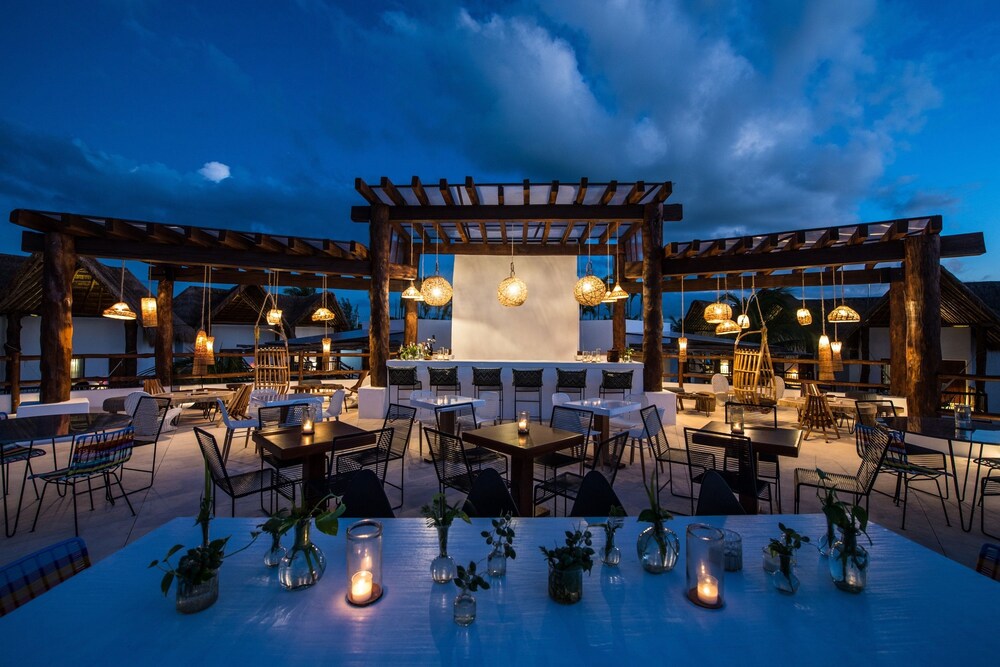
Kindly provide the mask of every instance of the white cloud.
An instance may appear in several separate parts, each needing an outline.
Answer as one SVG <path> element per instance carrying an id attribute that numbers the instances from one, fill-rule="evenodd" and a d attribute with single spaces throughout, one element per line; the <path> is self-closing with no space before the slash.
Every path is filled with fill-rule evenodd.
<path id="1" fill-rule="evenodd" d="M 230 177 L 230 167 L 226 164 L 215 161 L 205 162 L 203 167 L 197 171 L 206 179 L 213 182 L 218 183 Z"/>

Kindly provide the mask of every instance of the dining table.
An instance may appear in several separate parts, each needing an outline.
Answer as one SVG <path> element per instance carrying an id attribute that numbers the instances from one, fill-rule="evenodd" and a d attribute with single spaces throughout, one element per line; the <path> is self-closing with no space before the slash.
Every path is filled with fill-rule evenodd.
<path id="1" fill-rule="evenodd" d="M 953 417 L 884 417 L 877 420 L 890 429 L 908 434 L 928 438 L 946 443 L 946 460 L 950 463 L 952 479 L 957 501 L 960 525 L 965 532 L 971 532 L 980 483 L 981 465 L 974 461 L 983 457 L 985 446 L 1000 447 L 1000 424 L 983 421 L 972 421 L 972 428 L 957 428 Z M 973 493 L 968 515 L 968 524 L 964 520 L 963 506 L 967 493 L 969 472 L 974 465 L 976 470 L 974 478 Z M 965 446 L 965 472 L 961 479 L 955 461 L 962 456 L 956 457 L 956 442 Z M 973 457 L 973 452 L 978 444 L 978 456 Z"/>
<path id="2" fill-rule="evenodd" d="M 573 400 L 562 403 L 563 406 L 591 412 L 594 417 L 594 428 L 600 435 L 600 442 L 606 442 L 610 436 L 610 421 L 612 417 L 616 417 L 640 410 L 643 407 L 641 403 L 615 399 L 596 398 L 598 399 L 589 399 Z"/>
<path id="3" fill-rule="evenodd" d="M 517 422 L 508 422 L 466 431 L 462 434 L 463 441 L 468 444 L 482 447 L 509 456 L 511 461 L 510 474 L 511 491 L 518 508 L 522 514 L 531 514 L 534 507 L 534 461 L 540 455 L 578 445 L 583 442 L 583 434 L 530 422 L 528 433 L 520 434 Z"/>
<path id="4" fill-rule="evenodd" d="M 303 425 L 292 425 L 257 429 L 252 436 L 255 444 L 278 460 L 288 464 L 302 463 L 302 483 L 305 507 L 316 507 L 327 495 L 327 474 L 328 470 L 327 455 L 373 443 L 375 436 L 370 432 L 342 421 L 324 421 L 314 423 L 313 433 L 303 433 Z"/>
<path id="5" fill-rule="evenodd" d="M 423 398 L 410 396 L 409 404 L 414 407 L 434 410 L 438 429 L 447 433 L 456 433 L 456 413 L 462 409 L 468 407 L 476 408 L 485 404 L 486 399 L 456 395 L 442 395 Z"/>
<path id="6" fill-rule="evenodd" d="M 4 664 L 157 665 L 219 664 L 456 665 L 626 665 L 662 663 L 705 667 L 783 663 L 817 665 L 989 665 L 996 657 L 995 643 L 983 631 L 995 608 L 998 583 L 874 523 L 868 525 L 870 563 L 865 591 L 854 595 L 840 590 L 831 581 L 828 562 L 809 544 L 797 551 L 795 571 L 802 585 L 793 596 L 778 591 L 762 567 L 762 549 L 779 534 L 778 521 L 818 541 L 827 526 L 821 514 L 676 518 L 666 524 L 680 539 L 679 559 L 674 570 L 656 576 L 643 571 L 632 543 L 647 525 L 629 517 L 615 535 L 623 556 L 617 568 L 596 563 L 584 576 L 581 601 L 568 606 L 554 602 L 547 593 L 548 565 L 538 549 L 564 543 L 566 530 L 588 526 L 579 518 L 514 518 L 516 558 L 509 561 L 503 578 L 488 578 L 489 590 L 476 590 L 476 619 L 468 628 L 454 623 L 454 601 L 460 590 L 452 583 L 433 584 L 429 569 L 439 550 L 436 531 L 419 518 L 381 519 L 382 599 L 359 608 L 345 601 L 349 586 L 345 533 L 353 521 L 342 519 L 336 538 L 312 530 L 312 539 L 327 557 L 325 575 L 312 587 L 287 592 L 278 583 L 277 571 L 262 562 L 271 540 L 259 539 L 242 552 L 260 518 L 216 518 L 211 525 L 212 538 L 230 537 L 220 574 L 218 600 L 205 611 L 186 616 L 175 611 L 174 589 L 165 597 L 160 591 L 161 571 L 147 567 L 176 544 L 196 545 L 201 536 L 191 517 L 174 518 L 1 619 Z M 742 569 L 722 576 L 723 605 L 719 610 L 697 607 L 686 598 L 687 527 L 700 522 L 737 532 L 741 538 Z M 485 560 L 490 549 L 479 534 L 491 527 L 489 518 L 452 524 L 447 550 L 459 564 Z M 605 538 L 600 527 L 592 525 L 594 548 L 601 552 Z"/>
<path id="7" fill-rule="evenodd" d="M 16 532 L 27 478 L 28 467 L 27 462 L 24 468 L 17 509 L 12 527 L 10 521 L 7 498 L 8 482 L 8 457 L 29 461 L 41 455 L 35 446 L 36 442 L 51 442 L 54 469 L 59 467 L 56 452 L 57 441 L 83 434 L 123 428 L 131 423 L 131 416 L 103 413 L 72 413 L 43 415 L 5 419 L 0 420 L 0 474 L 2 483 L 5 532 L 9 538 Z"/>

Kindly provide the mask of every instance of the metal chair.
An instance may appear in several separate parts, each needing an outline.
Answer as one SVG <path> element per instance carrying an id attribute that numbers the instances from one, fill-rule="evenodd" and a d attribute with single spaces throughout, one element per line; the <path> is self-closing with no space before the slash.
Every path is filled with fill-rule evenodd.
<path id="1" fill-rule="evenodd" d="M 609 395 L 615 394 L 619 395 L 624 399 L 625 395 L 632 392 L 633 376 L 633 371 L 612 371 L 602 370 L 602 380 L 599 391 L 600 398 L 605 398 Z"/>
<path id="2" fill-rule="evenodd" d="M 28 479 L 31 479 L 36 499 L 40 498 L 31 463 L 31 459 L 46 455 L 42 450 L 35 448 L 30 443 L 26 445 L 15 443 L 0 447 L 0 475 L 2 475 L 2 489 L 4 513 L 5 533 L 7 537 L 11 537 L 15 534 L 19 521 L 24 492 Z M 10 525 L 7 496 L 9 492 L 9 465 L 20 462 L 25 463 L 18 503 L 13 526 Z M 8 418 L 7 412 L 0 412 L 0 421 Z"/>
<path id="3" fill-rule="evenodd" d="M 742 408 L 745 426 L 752 426 L 758 424 L 766 428 L 778 429 L 777 408 L 773 405 L 751 404 L 733 401 L 725 401 L 725 417 L 726 423 L 731 423 L 730 415 L 731 409 Z M 757 474 L 759 478 L 768 480 L 774 487 L 778 510 L 780 514 L 782 509 L 780 483 L 780 460 L 777 455 L 757 453 Z"/>
<path id="4" fill-rule="evenodd" d="M 504 480 L 497 471 L 491 468 L 486 468 L 476 476 L 463 507 L 463 511 L 470 517 L 491 518 L 499 517 L 509 512 L 514 517 L 520 516 L 519 511 Z"/>
<path id="5" fill-rule="evenodd" d="M 144 486 L 128 492 L 133 493 L 149 489 L 153 484 L 156 468 L 156 462 L 157 446 L 171 402 L 169 398 L 161 397 L 144 396 L 139 399 L 132 417 L 132 425 L 134 429 L 134 447 L 152 446 L 152 460 L 149 469 L 124 467 L 124 469 L 149 474 L 151 482 Z"/>
<path id="6" fill-rule="evenodd" d="M 327 480 L 329 493 L 336 495 L 343 495 L 350 481 L 356 473 L 365 468 L 373 469 L 380 482 L 384 485 L 393 439 L 394 428 L 389 427 L 370 432 L 375 438 L 375 445 L 366 449 L 370 454 L 366 457 L 353 458 L 346 454 L 337 456 L 329 470 Z"/>
<path id="7" fill-rule="evenodd" d="M 396 389 L 396 402 L 398 403 L 402 398 L 400 394 L 401 390 L 410 392 L 422 389 L 422 384 L 417 378 L 417 367 L 396 367 L 390 366 L 387 370 L 387 384 L 389 388 L 390 400 L 392 389 Z"/>
<path id="8" fill-rule="evenodd" d="M 545 481 L 556 475 L 561 468 L 575 466 L 579 468 L 578 472 L 582 475 L 593 424 L 593 413 L 584 410 L 563 406 L 557 406 L 553 408 L 549 426 L 558 429 L 578 433 L 584 436 L 581 443 L 562 450 L 546 453 L 536 457 L 535 463 L 543 468 L 543 474 L 541 478 L 536 478 L 536 481 Z"/>
<path id="9" fill-rule="evenodd" d="M 564 501 L 564 513 L 570 499 L 575 501 L 585 476 L 579 473 L 569 472 L 563 472 L 536 485 L 534 491 L 534 503 L 536 507 L 550 500 L 554 500 L 554 510 L 557 510 L 558 503 L 557 499 L 561 497 Z M 612 488 L 615 480 L 628 437 L 628 433 L 623 432 L 613 436 L 598 445 L 590 472 L 597 471 L 603 474 Z"/>
<path id="10" fill-rule="evenodd" d="M 985 478 L 980 481 L 980 503 L 982 507 L 980 514 L 981 524 L 981 532 L 989 536 L 1000 540 L 1000 535 L 987 532 L 985 528 L 986 498 L 1000 496 L 1000 474 L 993 476 L 993 472 L 1000 472 L 1000 459 L 990 459 L 988 465 L 989 469 Z"/>
<path id="11" fill-rule="evenodd" d="M 258 425 L 258 420 L 249 418 L 239 419 L 233 419 L 222 399 L 217 399 L 218 405 L 218 410 L 226 430 L 222 451 L 223 460 L 228 462 L 232 442 L 234 435 L 237 430 L 245 430 L 245 441 L 244 448 L 248 445 L 250 432 Z"/>
<path id="12" fill-rule="evenodd" d="M 3 616 L 79 573 L 91 566 L 91 562 L 85 542 L 79 536 L 58 542 L 18 559 L 0 568 L 0 616 Z"/>
<path id="13" fill-rule="evenodd" d="M 347 518 L 396 518 L 383 487 L 375 472 L 368 468 L 356 472 L 348 482 L 340 501 L 345 508 L 342 517 Z"/>
<path id="14" fill-rule="evenodd" d="M 503 386 L 501 376 L 501 368 L 487 367 L 472 367 L 472 381 L 474 392 L 474 397 L 479 398 L 483 392 L 498 392 L 500 407 L 497 417 L 500 418 L 503 414 Z"/>
<path id="15" fill-rule="evenodd" d="M 414 406 L 416 410 L 416 422 L 418 425 L 418 430 L 428 427 L 437 428 L 437 415 L 434 410 L 427 408 Z M 411 402 L 415 399 L 424 400 L 432 400 L 434 397 L 433 392 L 425 390 L 417 390 L 410 393 L 409 398 Z M 419 455 L 423 458 L 423 439 L 418 436 L 418 447 Z"/>
<path id="16" fill-rule="evenodd" d="M 586 397 L 587 369 L 575 370 L 557 369 L 556 370 L 556 392 L 568 394 L 575 394 L 581 400 Z"/>
<path id="17" fill-rule="evenodd" d="M 742 506 L 729 485 L 723 477 L 714 470 L 710 470 L 705 473 L 700 490 L 696 509 L 694 513 L 697 516 L 717 516 L 740 515 L 746 514 Z"/>
<path id="18" fill-rule="evenodd" d="M 640 410 L 645 437 L 645 441 L 648 445 L 651 453 L 651 465 L 658 466 L 662 473 L 663 464 L 667 464 L 667 480 L 656 489 L 656 496 L 659 503 L 659 493 L 664 487 L 669 485 L 671 495 L 682 498 L 693 499 L 693 495 L 678 494 L 673 488 L 673 477 L 672 464 L 678 464 L 688 467 L 688 459 L 686 450 L 671 447 L 663 426 L 660 411 L 654 404 Z M 640 459 L 642 466 L 642 477 L 646 479 L 644 457 L 640 446 Z"/>
<path id="19" fill-rule="evenodd" d="M 900 503 L 900 491 L 902 487 L 902 496 L 903 512 L 901 529 L 905 529 L 906 512 L 909 487 L 914 482 L 931 481 L 935 483 L 946 521 L 946 525 L 950 526 L 945 500 L 945 495 L 941 487 L 941 478 L 945 477 L 945 487 L 947 487 L 947 478 L 952 474 L 942 470 L 936 470 L 915 464 L 908 455 L 903 433 L 889 430 L 888 435 L 888 443 L 881 471 L 896 476 L 897 480 L 895 492 L 893 498 L 896 505 Z M 914 489 L 928 493 L 930 492 L 920 489 Z"/>
<path id="20" fill-rule="evenodd" d="M 124 465 L 131 457 L 134 445 L 134 428 L 130 426 L 119 430 L 80 435 L 74 438 L 68 465 L 64 468 L 32 475 L 44 483 L 31 530 L 34 533 L 44 501 L 45 493 L 50 483 L 62 488 L 60 495 L 67 491 L 72 494 L 74 513 L 74 534 L 79 536 L 77 492 L 76 485 L 81 482 L 87 482 L 87 490 L 78 492 L 89 494 L 92 512 L 94 510 L 92 480 L 98 477 L 103 481 L 106 501 L 114 505 L 117 498 L 112 494 L 112 480 L 117 485 L 132 515 L 136 514 L 122 486 L 120 473 Z"/>
<path id="21" fill-rule="evenodd" d="M 537 418 L 541 422 L 543 375 L 543 369 L 512 369 L 513 379 L 514 405 L 514 416 L 518 413 L 520 404 L 537 405 Z"/>
<path id="22" fill-rule="evenodd" d="M 835 473 L 825 473 L 828 481 L 825 485 L 815 469 L 796 468 L 794 472 L 794 513 L 799 513 L 800 487 L 824 488 L 828 486 L 835 486 L 839 493 L 852 495 L 856 505 L 864 498 L 867 509 L 871 492 L 886 455 L 889 442 L 888 432 L 883 429 L 858 424 L 855 431 L 858 447 L 862 453 L 861 462 L 855 475 Z"/>
<path id="23" fill-rule="evenodd" d="M 758 501 L 765 500 L 769 503 L 769 508 L 773 513 L 771 487 L 770 481 L 759 479 L 756 472 L 756 461 L 751 440 L 744 436 L 706 431 L 685 427 L 684 432 L 688 458 L 689 479 L 692 491 L 691 512 L 695 513 L 694 484 L 701 485 L 707 473 L 714 470 L 739 494 L 741 506 L 747 514 L 758 514 Z"/>
<path id="24" fill-rule="evenodd" d="M 208 468 L 214 487 L 221 490 L 231 498 L 231 515 L 235 517 L 235 504 L 237 499 L 256 494 L 260 494 L 260 509 L 268 514 L 273 514 L 276 507 L 274 492 L 287 498 L 294 504 L 295 498 L 294 481 L 282 476 L 278 471 L 268 468 L 231 475 L 228 471 L 215 437 L 205 430 L 195 427 L 194 433 L 205 463 Z M 265 491 L 269 492 L 269 508 L 263 506 L 263 495 Z M 213 494 L 213 514 L 216 506 L 216 494 Z"/>
<path id="25" fill-rule="evenodd" d="M 461 395 L 461 384 L 458 379 L 458 374 L 457 367 L 454 366 L 450 367 L 428 367 L 429 383 L 429 388 L 434 392 L 435 396 L 439 395 L 443 392 L 457 395 Z"/>
<path id="26" fill-rule="evenodd" d="M 1000 544 L 984 543 L 981 548 L 977 562 L 976 571 L 995 580 L 1000 581 Z"/>
<path id="27" fill-rule="evenodd" d="M 382 458 L 385 458 L 386 469 L 381 480 L 382 484 L 389 484 L 400 491 L 400 503 L 392 508 L 400 509 L 404 502 L 405 457 L 412 428 L 417 410 L 413 407 L 396 404 L 390 404 L 383 423 L 383 429 L 391 428 L 393 433 L 391 442 L 387 452 L 380 452 L 378 445 L 366 447 L 345 453 L 338 457 L 337 470 L 341 468 L 339 458 L 350 459 L 352 468 L 378 469 Z M 400 485 L 387 481 L 387 465 L 394 461 L 400 461 Z"/>
<path id="28" fill-rule="evenodd" d="M 569 515 L 573 517 L 604 517 L 608 516 L 612 507 L 617 506 L 625 510 L 624 506 L 607 479 L 600 471 L 593 470 L 587 473 L 584 477 Z"/>
<path id="29" fill-rule="evenodd" d="M 258 408 L 258 429 L 298 425 L 302 424 L 308 402 L 279 405 L 266 405 Z M 281 473 L 284 478 L 291 480 L 297 484 L 302 482 L 302 463 L 283 461 L 261 450 L 260 454 L 262 471 L 265 463 Z"/>
<path id="30" fill-rule="evenodd" d="M 452 488 L 466 494 L 471 491 L 474 479 L 473 471 L 466 456 L 465 448 L 460 438 L 452 434 L 429 428 L 424 428 L 422 432 L 427 441 L 428 448 L 439 484 L 439 492 L 443 494 L 447 488 Z"/>

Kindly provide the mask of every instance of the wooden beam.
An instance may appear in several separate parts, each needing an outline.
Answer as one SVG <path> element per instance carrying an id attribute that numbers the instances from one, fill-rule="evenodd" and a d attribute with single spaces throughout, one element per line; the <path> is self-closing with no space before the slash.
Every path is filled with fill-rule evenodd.
<path id="1" fill-rule="evenodd" d="M 439 191 L 447 207 L 453 207 L 456 205 L 448 183 L 446 179 L 440 179 L 439 184 Z M 352 221 L 353 217 L 353 206 L 352 209 Z M 422 207 L 425 209 L 432 207 Z M 433 218 L 429 218 L 427 220 L 429 221 Z"/>
<path id="2" fill-rule="evenodd" d="M 522 186 L 523 200 L 523 205 L 527 206 L 531 205 L 531 199 L 530 182 L 528 179 L 524 179 Z"/>
<path id="3" fill-rule="evenodd" d="M 404 345 L 412 344 L 417 342 L 419 336 L 418 327 L 418 302 L 412 299 L 404 299 L 404 326 L 403 339 Z"/>
<path id="4" fill-rule="evenodd" d="M 844 271 L 844 284 L 858 285 L 875 284 L 886 284 L 902 278 L 901 270 L 894 268 L 881 268 L 872 270 L 862 269 Z M 755 280 L 757 288 L 799 288 L 802 283 L 801 273 L 797 273 L 767 274 L 756 274 Z M 685 282 L 685 290 L 690 292 L 715 291 L 715 278 L 697 279 L 688 278 Z M 688 276 L 693 274 L 673 273 L 669 259 L 665 264 L 663 291 L 668 292 L 680 291 L 676 284 L 676 278 L 680 276 Z M 819 272 L 812 272 L 805 275 L 805 285 L 809 287 L 819 286 Z M 830 273 L 824 272 L 823 285 L 830 286 Z M 642 274 L 636 271 L 626 275 L 630 278 L 638 278 Z"/>
<path id="5" fill-rule="evenodd" d="M 636 181 L 633 185 L 629 192 L 627 194 L 625 200 L 625 204 L 638 204 L 643 199 L 645 192 L 645 185 L 643 181 Z"/>
<path id="6" fill-rule="evenodd" d="M 413 176 L 411 180 L 411 189 L 421 206 L 425 206 L 429 205 L 429 199 L 423 185 L 418 176 Z"/>
<path id="7" fill-rule="evenodd" d="M 902 279 L 891 283 L 888 294 L 890 311 L 889 326 L 890 366 L 890 395 L 908 396 L 908 385 L 906 353 L 907 318 L 905 302 L 905 288 Z"/>
<path id="8" fill-rule="evenodd" d="M 663 183 L 659 188 L 653 200 L 656 203 L 662 203 L 672 195 L 672 182 L 667 181 Z"/>
<path id="9" fill-rule="evenodd" d="M 395 206 L 405 207 L 407 204 L 403 196 L 388 177 L 382 176 L 380 183 L 380 187 L 382 190 L 389 198 Z"/>
<path id="10" fill-rule="evenodd" d="M 598 202 L 600 206 L 607 206 L 613 197 L 616 192 L 617 188 L 617 181 L 611 181 L 606 187 L 604 192 L 601 196 L 599 202 Z"/>
<path id="11" fill-rule="evenodd" d="M 355 178 L 355 190 L 367 201 L 373 205 L 381 204 L 381 200 L 368 184 L 362 178 Z"/>
<path id="12" fill-rule="evenodd" d="M 76 269 L 77 257 L 74 237 L 54 232 L 44 233 L 40 337 L 40 403 L 53 403 L 70 400 L 73 330 L 72 305 L 72 281 Z"/>
<path id="13" fill-rule="evenodd" d="M 448 205 L 443 206 L 393 207 L 390 211 L 390 220 L 423 222 L 444 221 L 498 221 L 535 222 L 571 220 L 585 220 L 606 221 L 619 220 L 635 222 L 641 218 L 642 205 L 608 205 L 602 206 L 567 204 L 550 205 L 546 204 L 528 204 L 521 206 L 504 206 L 481 204 L 477 207 Z M 354 206 L 351 212 L 351 220 L 357 222 L 368 222 L 371 214 L 369 206 Z M 664 206 L 664 220 L 682 220 L 682 207 L 678 205 Z"/>
<path id="14" fill-rule="evenodd" d="M 551 182 L 548 200 L 548 205 L 552 206 L 556 205 L 557 198 L 559 189 L 559 181 L 555 180 Z"/>
<path id="15" fill-rule="evenodd" d="M 389 251 L 391 228 L 388 215 L 389 206 L 375 206 L 373 210 L 372 222 L 370 228 L 371 274 L 372 278 L 369 290 L 370 314 L 369 343 L 371 384 L 375 387 L 387 387 L 386 363 L 389 358 Z"/>
<path id="16" fill-rule="evenodd" d="M 465 182 L 465 188 L 472 206 L 479 206 L 481 202 L 474 182 L 472 176 L 467 176 Z"/>
<path id="17" fill-rule="evenodd" d="M 574 205 L 582 205 L 585 200 L 586 195 L 588 187 L 588 179 L 585 177 L 581 179 L 579 186 L 578 191 L 574 200 Z"/>
<path id="18" fill-rule="evenodd" d="M 504 187 L 502 184 L 498 186 L 497 196 L 498 198 L 498 205 L 502 206 L 505 205 L 505 194 Z"/>
<path id="19" fill-rule="evenodd" d="M 20 400 L 21 354 L 22 347 L 21 342 L 22 319 L 23 314 L 18 312 L 6 313 L 6 334 L 4 346 L 5 366 L 5 378 L 9 384 L 9 393 L 11 401 L 10 411 L 16 414 Z"/>

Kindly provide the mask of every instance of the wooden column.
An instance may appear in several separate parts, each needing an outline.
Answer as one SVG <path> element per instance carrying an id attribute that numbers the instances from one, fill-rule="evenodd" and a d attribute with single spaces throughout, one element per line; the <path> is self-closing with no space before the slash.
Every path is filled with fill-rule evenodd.
<path id="1" fill-rule="evenodd" d="M 612 327 L 613 341 L 612 348 L 621 351 L 626 348 L 626 304 L 625 300 L 618 300 L 613 304 L 612 313 Z"/>
<path id="2" fill-rule="evenodd" d="M 641 230 L 642 236 L 643 264 L 643 352 L 644 356 L 643 387 L 645 391 L 662 391 L 663 375 L 663 351 L 662 342 L 663 322 L 662 299 L 663 225 L 663 206 L 659 202 L 645 205 Z"/>
<path id="3" fill-rule="evenodd" d="M 40 383 L 40 403 L 53 403 L 69 400 L 71 389 L 71 368 L 73 329 L 72 312 L 72 283 L 77 261 L 74 237 L 56 232 L 45 232 L 43 242 L 43 265 L 40 340 Z"/>
<path id="4" fill-rule="evenodd" d="M 14 313 L 7 314 L 6 339 L 4 349 L 7 359 L 5 365 L 5 377 L 10 387 L 9 391 L 11 399 L 11 412 L 16 412 L 20 401 L 20 372 L 22 313 Z"/>
<path id="5" fill-rule="evenodd" d="M 940 274 L 940 238 L 936 233 L 905 238 L 904 243 L 904 287 L 906 318 L 906 366 L 908 393 L 908 415 L 921 418 L 937 416 L 940 405 L 940 387 L 938 375 L 941 361 Z"/>
<path id="6" fill-rule="evenodd" d="M 404 345 L 414 344 L 418 338 L 418 301 L 411 299 L 403 299 L 405 316 L 404 323 Z"/>
<path id="7" fill-rule="evenodd" d="M 387 387 L 387 376 L 386 363 L 389 358 L 389 270 L 391 226 L 389 222 L 389 211 L 388 206 L 377 204 L 371 207 L 370 236 L 369 248 L 371 267 L 371 281 L 369 290 L 370 312 L 369 346 L 370 350 L 370 374 L 372 387 Z"/>
<path id="8" fill-rule="evenodd" d="M 174 333 L 173 328 L 172 305 L 174 286 L 174 272 L 172 268 L 167 268 L 158 283 L 157 300 L 157 323 L 154 347 L 156 376 L 165 388 L 173 386 L 172 374 L 173 370 L 173 343 Z"/>
<path id="9" fill-rule="evenodd" d="M 870 327 L 863 323 L 859 332 L 860 339 L 859 348 L 859 358 L 863 360 L 870 360 Z M 871 365 L 865 364 L 860 367 L 860 382 L 867 383 L 871 381 Z"/>
<path id="10" fill-rule="evenodd" d="M 987 375 L 987 328 L 981 325 L 973 326 L 973 331 L 975 338 L 975 375 Z M 976 380 L 975 385 L 976 391 L 985 393 L 986 389 L 986 382 L 983 380 Z"/>
<path id="11" fill-rule="evenodd" d="M 890 283 L 889 295 L 890 313 L 889 332 L 890 354 L 890 394 L 896 396 L 908 396 L 906 366 L 906 315 L 904 299 L 904 287 L 902 282 L 894 281 Z"/>
<path id="12" fill-rule="evenodd" d="M 133 355 L 137 354 L 137 347 L 139 326 L 137 320 L 131 320 L 123 322 L 124 334 L 124 353 Z M 122 358 L 121 365 L 120 375 L 130 378 L 134 378 L 137 374 L 137 358 L 133 356 L 132 358 Z M 130 379 L 126 381 L 126 385 L 134 384 L 135 380 Z"/>

